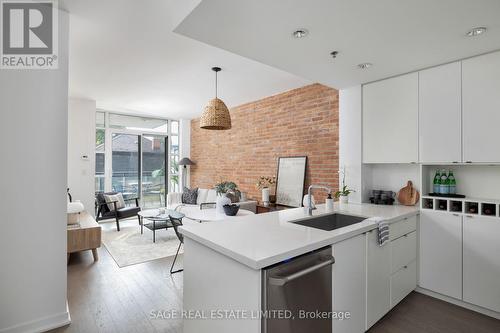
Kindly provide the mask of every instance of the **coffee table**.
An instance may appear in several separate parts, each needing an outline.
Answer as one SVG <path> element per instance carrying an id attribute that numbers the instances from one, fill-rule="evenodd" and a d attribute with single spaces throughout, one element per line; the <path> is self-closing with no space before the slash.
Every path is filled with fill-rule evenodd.
<path id="1" fill-rule="evenodd" d="M 159 229 L 167 229 L 173 226 L 170 220 L 169 215 L 175 218 L 182 219 L 186 215 L 182 213 L 174 210 L 169 209 L 165 209 L 165 213 L 160 213 L 160 209 L 149 209 L 138 212 L 140 218 L 141 234 L 143 234 L 143 228 L 144 226 L 149 229 L 153 232 L 153 242 L 155 242 L 155 231 Z M 143 220 L 144 218 L 152 222 L 144 224 Z"/>
<path id="2" fill-rule="evenodd" d="M 176 208 L 176 211 L 185 215 L 186 218 L 192 220 L 199 222 L 208 222 L 225 220 L 229 220 L 244 216 L 253 215 L 255 214 L 249 210 L 241 209 L 238 211 L 237 215 L 233 216 L 228 216 L 222 213 L 218 213 L 216 209 L 212 208 L 200 209 L 200 206 L 190 206 L 180 206 Z"/>

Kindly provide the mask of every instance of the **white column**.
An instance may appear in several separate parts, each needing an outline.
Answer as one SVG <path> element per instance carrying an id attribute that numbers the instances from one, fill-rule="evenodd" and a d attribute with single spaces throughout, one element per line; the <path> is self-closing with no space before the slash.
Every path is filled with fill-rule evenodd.
<path id="1" fill-rule="evenodd" d="M 14 70 L 0 70 L 0 122 L 1 162 L 0 183 L 2 187 L 0 206 L 2 213 L 2 231 L 0 235 L 0 259 L 1 267 L 0 290 L 0 332 L 41 332 L 70 323 L 67 305 L 67 269 L 66 260 L 67 216 L 66 212 L 68 103 L 68 43 L 69 21 L 68 12 L 59 11 L 58 69 Z"/>
<path id="2" fill-rule="evenodd" d="M 345 166 L 346 172 L 346 185 L 355 190 L 350 196 L 349 202 L 360 203 L 362 202 L 364 188 L 363 187 L 362 144 L 362 90 L 360 85 L 345 89 L 339 91 L 339 168 Z M 342 178 L 339 178 L 339 186 L 341 187 Z"/>
<path id="3" fill-rule="evenodd" d="M 79 99 L 70 99 L 68 111 L 68 185 L 74 200 L 80 200 L 84 205 L 88 212 L 94 215 L 95 177 L 95 126 L 96 102 L 91 100 Z"/>

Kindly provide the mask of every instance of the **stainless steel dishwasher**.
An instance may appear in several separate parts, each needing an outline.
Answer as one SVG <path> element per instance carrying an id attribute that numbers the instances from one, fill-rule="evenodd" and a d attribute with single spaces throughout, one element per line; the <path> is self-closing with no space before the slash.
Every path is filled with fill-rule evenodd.
<path id="1" fill-rule="evenodd" d="M 266 268 L 262 270 L 262 306 L 263 310 L 262 327 L 262 333 L 332 333 L 332 265 L 335 261 L 332 255 L 332 248 L 328 246 Z M 327 316 L 327 318 L 318 318 L 318 316 Z"/>

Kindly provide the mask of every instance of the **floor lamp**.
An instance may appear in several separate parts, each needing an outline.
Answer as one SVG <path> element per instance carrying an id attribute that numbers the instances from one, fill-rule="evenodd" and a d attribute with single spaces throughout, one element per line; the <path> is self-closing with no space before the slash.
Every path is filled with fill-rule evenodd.
<path id="1" fill-rule="evenodd" d="M 190 165 L 194 165 L 194 162 L 189 159 L 190 158 L 185 157 L 181 159 L 178 164 L 183 166 L 182 179 L 182 187 L 180 188 L 181 192 L 186 185 L 187 166 Z"/>

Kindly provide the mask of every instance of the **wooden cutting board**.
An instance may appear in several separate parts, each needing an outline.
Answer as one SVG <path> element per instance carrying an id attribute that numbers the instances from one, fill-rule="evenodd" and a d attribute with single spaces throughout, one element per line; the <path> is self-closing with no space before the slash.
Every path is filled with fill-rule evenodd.
<path id="1" fill-rule="evenodd" d="M 400 190 L 397 197 L 399 202 L 403 205 L 412 206 L 416 204 L 419 200 L 420 195 L 418 191 L 414 188 L 412 182 L 408 181 L 407 185 Z"/>

